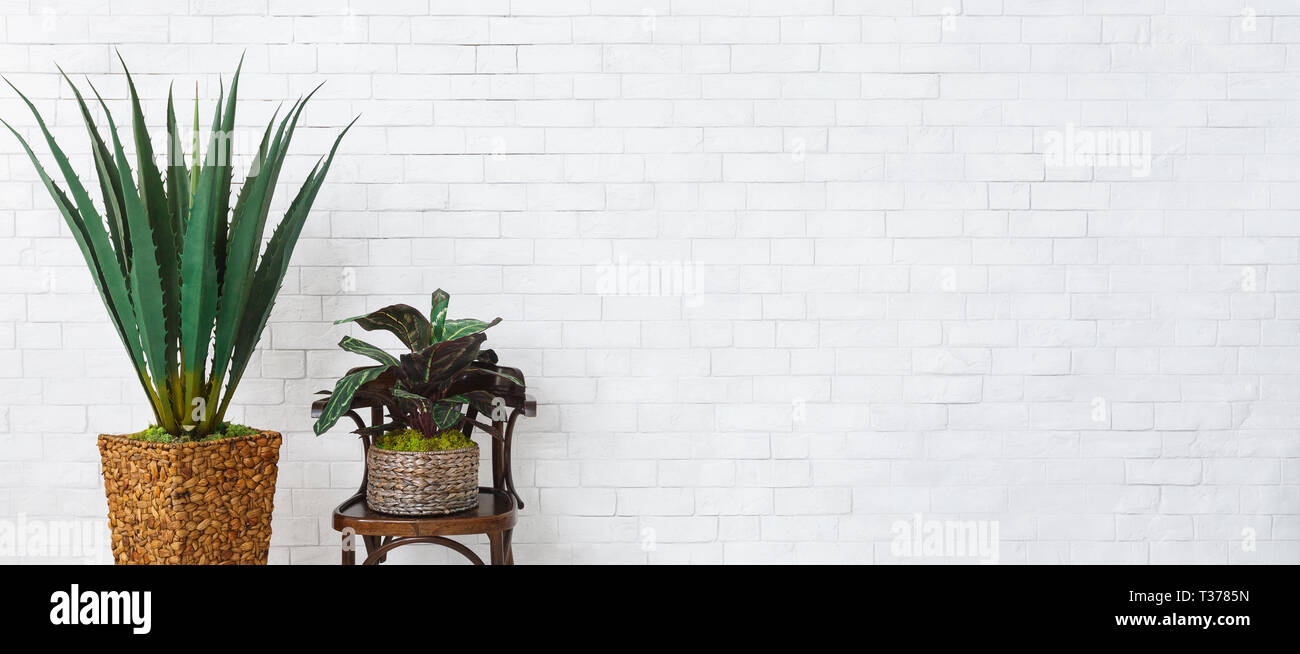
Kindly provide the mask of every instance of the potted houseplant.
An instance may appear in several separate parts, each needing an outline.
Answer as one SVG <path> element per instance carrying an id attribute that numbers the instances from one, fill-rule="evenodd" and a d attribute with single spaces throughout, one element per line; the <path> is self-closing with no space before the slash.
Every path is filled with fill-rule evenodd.
<path id="1" fill-rule="evenodd" d="M 266 563 L 269 546 L 271 513 L 281 435 L 273 431 L 230 425 L 223 419 L 266 323 L 298 237 L 346 128 L 310 173 L 258 259 L 274 189 L 307 96 L 296 101 L 275 130 L 275 118 L 268 124 L 237 199 L 231 207 L 232 162 L 230 148 L 242 60 L 224 102 L 219 97 L 204 157 L 200 157 L 197 96 L 195 102 L 192 166 L 186 166 L 170 91 L 167 110 L 166 170 L 158 170 L 134 83 L 127 70 L 136 169 L 133 173 L 110 111 L 91 85 L 108 125 L 108 141 L 103 140 L 81 91 L 68 77 L 89 134 L 102 205 L 96 206 L 34 105 L 22 94 L 66 182 L 66 192 L 51 179 L 27 142 L 10 124 L 4 123 L 19 140 L 77 242 L 153 412 L 155 425 L 136 434 L 98 436 L 116 563 Z"/>
<path id="2" fill-rule="evenodd" d="M 367 449 L 367 503 L 372 510 L 399 515 L 431 515 L 452 513 L 472 508 L 477 504 L 479 447 L 457 428 L 471 419 L 462 411 L 468 406 L 485 415 L 493 415 L 494 389 L 500 377 L 519 385 L 523 382 L 497 369 L 495 353 L 480 349 L 486 338 L 485 330 L 501 321 L 499 317 L 490 322 L 473 319 L 447 320 L 448 293 L 439 288 L 432 296 L 430 320 L 410 305 L 396 304 L 362 316 L 340 320 L 336 324 L 354 322 L 367 331 L 382 330 L 396 335 L 409 351 L 396 358 L 378 347 L 347 335 L 338 343 L 342 349 L 372 358 L 379 364 L 351 370 L 337 382 L 313 428 L 318 436 L 332 427 L 351 407 L 354 398 L 363 397 L 385 408 L 390 421 L 355 431 L 374 438 L 374 444 Z"/>

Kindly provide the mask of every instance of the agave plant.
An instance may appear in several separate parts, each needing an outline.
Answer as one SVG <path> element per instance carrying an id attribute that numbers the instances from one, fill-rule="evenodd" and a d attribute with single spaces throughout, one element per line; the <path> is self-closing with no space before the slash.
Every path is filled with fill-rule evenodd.
<path id="1" fill-rule="evenodd" d="M 169 89 L 166 123 L 168 141 L 165 172 L 158 169 L 137 92 L 128 70 L 126 74 L 132 111 L 132 130 L 137 170 L 133 173 L 110 112 L 92 83 L 91 88 L 106 117 L 111 150 L 101 136 L 79 88 L 60 70 L 74 93 L 89 134 L 102 202 L 102 216 L 32 102 L 10 83 L 31 110 L 67 185 L 67 193 L 52 180 L 25 139 L 8 122 L 4 123 L 23 146 L 79 246 L 119 336 L 128 351 L 159 426 L 174 435 L 202 437 L 219 426 L 265 326 L 301 230 L 348 125 L 310 172 L 258 260 L 275 187 L 300 115 L 311 94 L 297 100 L 273 132 L 278 111 L 267 126 L 232 211 L 230 202 L 233 169 L 231 142 L 242 58 L 228 89 L 220 94 L 207 141 L 206 156 L 200 157 L 199 105 L 195 98 L 192 163 L 188 168 L 181 149 L 172 95 Z"/>
<path id="2" fill-rule="evenodd" d="M 330 429 L 350 408 L 354 398 L 361 394 L 387 408 L 392 422 L 359 429 L 358 433 L 377 434 L 400 428 L 412 428 L 431 438 L 440 431 L 455 425 L 463 418 L 462 407 L 467 404 L 486 415 L 491 415 L 494 396 L 491 391 L 500 378 L 521 386 L 521 380 L 495 369 L 495 353 L 480 349 L 486 338 L 485 330 L 500 322 L 500 317 L 488 322 L 472 319 L 446 320 L 449 293 L 439 289 L 432 294 L 430 320 L 408 304 L 395 304 L 365 315 L 341 320 L 334 324 L 354 322 L 367 331 L 380 330 L 394 334 L 411 351 L 396 358 L 376 346 L 345 335 L 338 345 L 343 349 L 375 359 L 379 365 L 354 369 L 338 381 L 314 427 L 317 436 Z"/>

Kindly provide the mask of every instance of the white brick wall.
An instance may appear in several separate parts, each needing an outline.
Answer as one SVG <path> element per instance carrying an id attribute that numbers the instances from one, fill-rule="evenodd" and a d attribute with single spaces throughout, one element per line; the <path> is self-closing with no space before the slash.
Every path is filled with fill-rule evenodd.
<path id="1" fill-rule="evenodd" d="M 53 66 L 90 77 L 120 110 L 125 92 L 113 46 L 132 64 L 155 125 L 170 80 L 185 98 L 196 83 L 207 100 L 246 50 L 240 119 L 246 152 L 278 101 L 327 82 L 306 112 L 287 181 L 294 184 L 343 123 L 361 113 L 305 232 L 259 356 L 240 390 L 232 418 L 286 432 L 271 555 L 276 563 L 334 563 L 339 553 L 327 514 L 359 481 L 359 447 L 344 431 L 312 437 L 307 404 L 355 360 L 333 347 L 345 330 L 330 321 L 399 300 L 421 305 L 437 285 L 453 293 L 453 315 L 505 318 L 489 338 L 505 360 L 526 370 L 540 415 L 520 425 L 515 475 L 528 504 L 515 537 L 518 562 L 893 562 L 896 520 L 996 520 L 1002 562 L 1300 562 L 1300 4 L 1287 0 L 725 0 L 236 0 L 179 2 L 0 0 L 3 73 L 34 97 L 89 175 L 84 131 Z M 94 433 L 138 430 L 149 419 L 74 245 L 12 137 L 0 146 L 0 518 L 103 518 Z M 10 91 L 0 92 L 0 115 L 30 133 L 33 121 Z M 1126 139 L 1110 159 L 1086 162 L 1080 139 Z M 648 272 L 681 282 L 666 295 L 637 295 Z M 446 561 L 446 553 L 408 551 L 395 560 Z"/>

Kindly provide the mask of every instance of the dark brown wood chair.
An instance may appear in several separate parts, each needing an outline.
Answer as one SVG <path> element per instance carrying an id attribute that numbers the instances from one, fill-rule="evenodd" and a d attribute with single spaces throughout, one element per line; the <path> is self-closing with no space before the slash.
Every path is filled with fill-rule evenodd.
<path id="1" fill-rule="evenodd" d="M 462 420 L 462 432 L 471 437 L 476 428 L 491 437 L 490 460 L 493 486 L 480 488 L 477 508 L 441 516 L 400 516 L 372 511 L 366 504 L 367 469 L 363 474 L 358 492 L 340 504 L 333 512 L 333 529 L 342 532 L 342 565 L 356 565 L 355 539 L 360 536 L 367 553 L 362 565 L 374 565 L 385 562 L 390 551 L 404 545 L 424 543 L 440 545 L 456 551 L 478 566 L 485 562 L 466 545 L 448 537 L 478 534 L 486 534 L 490 544 L 490 563 L 494 565 L 512 565 L 514 561 L 511 544 L 513 529 L 517 521 L 516 511 L 525 505 L 516 490 L 511 471 L 511 447 L 516 421 L 519 416 L 532 417 L 536 412 L 536 403 L 523 386 L 498 377 L 500 383 L 492 392 L 505 403 L 495 415 L 486 416 L 490 424 L 477 420 L 479 414 L 471 406 Z M 357 412 L 369 409 L 371 425 L 384 424 L 384 407 L 370 398 L 376 393 L 358 392 L 345 416 L 351 418 L 360 430 L 367 426 Z M 362 390 L 381 391 L 384 384 L 392 385 L 392 378 L 381 377 L 363 386 Z M 363 462 L 374 441 L 370 436 L 361 435 Z M 318 418 L 327 400 L 322 398 L 312 404 L 312 416 Z M 496 367 L 522 381 L 524 375 L 515 368 Z"/>

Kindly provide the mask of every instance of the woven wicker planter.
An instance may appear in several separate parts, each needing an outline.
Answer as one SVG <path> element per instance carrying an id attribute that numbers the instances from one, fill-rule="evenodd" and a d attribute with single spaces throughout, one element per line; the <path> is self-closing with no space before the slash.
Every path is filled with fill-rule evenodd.
<path id="1" fill-rule="evenodd" d="M 279 448 L 282 440 L 279 433 L 267 431 L 258 434 L 200 443 L 165 444 L 134 440 L 122 435 L 100 435 L 98 440 L 108 502 L 113 554 L 117 564 L 266 564 L 268 554 Z"/>
<path id="2" fill-rule="evenodd" d="M 431 452 L 411 452 L 384 450 L 374 446 L 367 449 L 367 504 L 375 511 L 399 515 L 439 515 L 453 513 L 477 507 L 479 450 L 476 444 L 465 448 Z"/>

